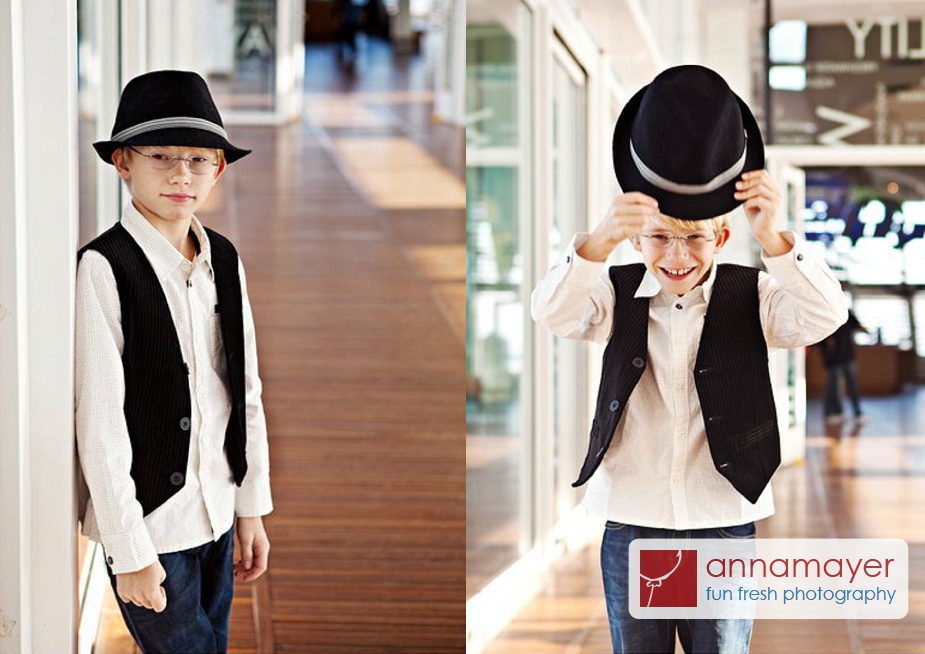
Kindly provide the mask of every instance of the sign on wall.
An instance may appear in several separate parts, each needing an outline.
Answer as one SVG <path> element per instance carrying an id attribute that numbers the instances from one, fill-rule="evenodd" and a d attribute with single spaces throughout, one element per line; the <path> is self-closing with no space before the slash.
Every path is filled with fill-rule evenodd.
<path id="1" fill-rule="evenodd" d="M 772 27 L 770 36 L 771 66 L 769 73 L 773 142 L 777 144 L 824 145 L 867 144 L 890 145 L 925 144 L 925 19 L 884 18 L 850 20 L 835 25 L 808 25 L 800 21 L 782 21 Z"/>

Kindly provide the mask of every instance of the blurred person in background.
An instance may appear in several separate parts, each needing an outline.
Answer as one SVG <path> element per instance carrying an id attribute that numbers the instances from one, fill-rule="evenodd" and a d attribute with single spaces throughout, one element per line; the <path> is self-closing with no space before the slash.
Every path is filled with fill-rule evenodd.
<path id="1" fill-rule="evenodd" d="M 844 378 L 845 387 L 853 409 L 855 420 L 858 425 L 864 424 L 865 418 L 860 407 L 855 357 L 855 343 L 854 336 L 857 331 L 869 332 L 858 320 L 853 311 L 849 310 L 847 321 L 829 337 L 823 340 L 820 344 L 827 375 L 824 404 L 825 422 L 829 425 L 841 424 L 844 420 L 842 399 L 840 389 L 840 378 Z"/>

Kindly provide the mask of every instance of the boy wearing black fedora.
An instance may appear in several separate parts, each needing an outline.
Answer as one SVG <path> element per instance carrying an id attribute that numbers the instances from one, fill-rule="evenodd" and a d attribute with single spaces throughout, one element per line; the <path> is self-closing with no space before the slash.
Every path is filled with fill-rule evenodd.
<path id="1" fill-rule="evenodd" d="M 616 197 L 608 214 L 591 234 L 579 233 L 532 294 L 533 318 L 560 336 L 607 344 L 587 455 L 574 487 L 590 482 L 582 504 L 607 521 L 602 546 L 602 571 L 614 652 L 673 652 L 676 635 L 686 652 L 747 653 L 752 629 L 751 620 L 639 620 L 628 611 L 628 546 L 636 538 L 755 538 L 755 522 L 775 513 L 769 482 L 780 462 L 779 434 L 768 366 L 768 348 L 797 348 L 822 340 L 846 320 L 847 311 L 839 283 L 823 261 L 810 256 L 798 235 L 775 228 L 781 193 L 765 170 L 762 138 L 751 112 L 716 72 L 700 66 L 680 66 L 664 71 L 626 103 L 616 126 L 612 145 L 616 174 L 624 194 Z M 768 271 L 713 261 L 730 237 L 728 213 L 741 204 Z M 629 239 L 645 263 L 607 266 L 604 261 L 620 242 Z"/>
<path id="2" fill-rule="evenodd" d="M 110 140 L 93 144 L 101 159 L 115 168 L 132 196 L 118 223 L 80 250 L 76 292 L 76 429 L 80 461 L 90 495 L 83 522 L 84 533 L 103 545 L 109 576 L 128 629 L 143 652 L 226 652 L 234 578 L 250 582 L 266 571 L 269 543 L 260 517 L 272 512 L 266 428 L 257 366 L 254 327 L 242 263 L 231 241 L 201 224 L 195 215 L 228 165 L 251 152 L 231 145 L 204 79 L 192 72 L 157 71 L 133 78 L 123 90 Z M 233 558 L 236 540 L 241 557 Z"/>

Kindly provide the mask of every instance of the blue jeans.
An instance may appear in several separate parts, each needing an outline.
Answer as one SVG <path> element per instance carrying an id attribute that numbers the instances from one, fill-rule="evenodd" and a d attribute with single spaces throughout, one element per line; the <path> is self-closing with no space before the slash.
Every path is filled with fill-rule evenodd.
<path id="1" fill-rule="evenodd" d="M 840 391 L 839 378 L 844 376 L 845 382 L 845 388 L 853 409 L 855 417 L 861 416 L 862 412 L 859 402 L 859 394 L 855 361 L 839 364 L 833 364 L 827 367 L 827 376 L 824 405 L 825 416 L 842 415 L 843 411 L 842 402 Z"/>
<path id="2" fill-rule="evenodd" d="M 672 654 L 675 650 L 675 636 L 676 632 L 686 654 L 747 654 L 752 628 L 752 621 L 743 619 L 701 620 L 636 619 L 630 615 L 628 603 L 628 551 L 631 541 L 640 538 L 674 539 L 679 538 L 705 539 L 710 538 L 755 538 L 755 522 L 732 527 L 678 531 L 629 525 L 607 521 L 601 552 L 602 572 L 614 654 Z"/>
<path id="3" fill-rule="evenodd" d="M 167 608 L 161 613 L 129 603 L 123 603 L 116 592 L 116 598 L 128 629 L 143 653 L 179 654 L 224 653 L 227 649 L 229 619 L 233 594 L 233 537 L 231 528 L 216 542 L 211 542 L 185 551 L 158 555 L 166 574 L 165 587 Z M 116 591 L 116 578 L 107 565 L 112 587 Z"/>

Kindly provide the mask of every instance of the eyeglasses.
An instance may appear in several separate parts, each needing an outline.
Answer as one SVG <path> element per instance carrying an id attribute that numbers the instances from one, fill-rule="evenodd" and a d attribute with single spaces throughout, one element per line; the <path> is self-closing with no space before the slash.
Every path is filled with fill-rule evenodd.
<path id="1" fill-rule="evenodd" d="M 667 250 L 673 241 L 677 241 L 690 251 L 701 251 L 706 248 L 708 243 L 716 242 L 715 238 L 708 238 L 703 234 L 695 233 L 687 235 L 671 235 L 662 233 L 648 234 L 643 233 L 639 235 L 648 239 L 651 245 L 657 249 L 662 250 Z"/>
<path id="2" fill-rule="evenodd" d="M 182 157 L 170 155 L 166 153 L 156 151 L 151 153 L 142 152 L 131 146 L 127 146 L 132 151 L 148 159 L 152 167 L 156 170 L 166 171 L 173 169 L 178 162 L 185 161 L 191 174 L 200 175 L 212 172 L 213 168 L 220 164 L 213 159 L 202 155 L 195 155 L 191 157 Z"/>

